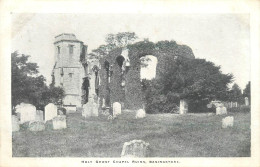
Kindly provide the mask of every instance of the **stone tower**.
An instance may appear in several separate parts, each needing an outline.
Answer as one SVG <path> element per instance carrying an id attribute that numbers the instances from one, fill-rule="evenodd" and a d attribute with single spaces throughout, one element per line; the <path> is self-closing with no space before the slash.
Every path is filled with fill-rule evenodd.
<path id="1" fill-rule="evenodd" d="M 55 85 L 56 86 L 64 87 L 63 88 L 65 91 L 65 97 L 63 100 L 63 105 L 68 106 L 81 107 L 81 99 L 82 93 L 81 86 L 82 88 L 83 79 L 86 74 L 82 63 L 85 59 L 87 52 L 87 46 L 83 42 L 78 40 L 74 34 L 68 34 L 64 33 L 55 37 L 55 43 L 54 41 L 55 51 L 55 63 L 52 76 L 53 74 Z"/>

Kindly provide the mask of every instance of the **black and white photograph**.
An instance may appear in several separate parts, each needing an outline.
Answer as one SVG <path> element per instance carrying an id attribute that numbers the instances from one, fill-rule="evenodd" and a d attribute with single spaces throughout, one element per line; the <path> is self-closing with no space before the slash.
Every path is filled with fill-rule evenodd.
<path id="1" fill-rule="evenodd" d="M 249 159 L 253 157 L 253 133 L 252 126 L 256 124 L 252 121 L 252 106 L 253 101 L 252 88 L 252 29 L 250 25 L 252 17 L 249 13 L 79 13 L 33 13 L 13 11 L 9 13 L 10 19 L 10 52 L 9 57 L 10 61 L 10 111 L 5 111 L 10 119 L 10 140 L 11 159 L 30 158 L 42 159 L 47 158 L 75 158 L 79 159 L 73 164 L 86 166 L 111 165 L 163 165 L 174 166 L 183 165 L 183 160 L 178 158 L 242 158 Z"/>

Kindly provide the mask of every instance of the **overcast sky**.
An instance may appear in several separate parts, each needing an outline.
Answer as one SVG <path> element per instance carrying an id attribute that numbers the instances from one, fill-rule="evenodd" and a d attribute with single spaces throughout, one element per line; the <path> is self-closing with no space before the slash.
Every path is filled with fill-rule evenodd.
<path id="1" fill-rule="evenodd" d="M 31 55 L 30 61 L 38 63 L 40 71 L 47 79 L 48 84 L 51 82 L 51 73 L 54 63 L 54 37 L 59 34 L 64 33 L 74 33 L 78 39 L 83 41 L 89 47 L 88 52 L 104 43 L 105 35 L 109 33 L 128 32 L 135 32 L 140 39 L 147 38 L 151 41 L 156 42 L 160 40 L 174 40 L 179 44 L 184 44 L 191 47 L 196 58 L 204 58 L 215 63 L 216 65 L 220 65 L 223 73 L 233 73 L 235 77 L 235 81 L 243 90 L 250 78 L 250 28 L 249 23 L 250 19 L 248 14 L 180 14 L 176 15 L 160 14 L 128 14 L 74 14 L 12 14 L 12 51 L 18 50 L 21 54 Z"/>

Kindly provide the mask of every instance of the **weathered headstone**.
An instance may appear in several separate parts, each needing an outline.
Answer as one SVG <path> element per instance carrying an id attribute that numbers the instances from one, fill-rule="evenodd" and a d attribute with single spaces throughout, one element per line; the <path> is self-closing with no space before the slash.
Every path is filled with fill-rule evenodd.
<path id="1" fill-rule="evenodd" d="M 136 111 L 136 116 L 137 120 L 139 118 L 144 118 L 146 115 L 146 113 L 144 109 L 140 109 Z"/>
<path id="2" fill-rule="evenodd" d="M 229 116 L 222 119 L 222 128 L 233 127 L 234 117 L 233 116 Z"/>
<path id="3" fill-rule="evenodd" d="M 57 106 L 52 103 L 49 103 L 49 104 L 45 106 L 45 122 L 49 120 L 51 120 L 55 117 L 57 116 Z"/>
<path id="4" fill-rule="evenodd" d="M 245 105 L 248 106 L 249 106 L 249 101 L 248 97 L 245 97 Z"/>
<path id="5" fill-rule="evenodd" d="M 43 111 L 39 110 L 37 110 L 36 113 L 36 119 L 34 120 L 39 121 L 43 121 L 44 120 L 43 117 Z"/>
<path id="6" fill-rule="evenodd" d="M 114 102 L 113 105 L 113 116 L 116 117 L 116 116 L 121 114 L 121 104 L 118 102 Z"/>
<path id="7" fill-rule="evenodd" d="M 249 98 L 247 97 L 245 97 L 245 105 L 248 106 L 249 104 Z"/>
<path id="8" fill-rule="evenodd" d="M 147 143 L 141 140 L 131 140 L 133 141 L 127 142 L 124 143 L 121 155 L 121 157 L 147 157 L 148 153 L 148 151 L 149 143 Z"/>
<path id="9" fill-rule="evenodd" d="M 180 99 L 180 114 L 186 114 L 188 111 L 188 105 L 186 100 L 182 99 L 181 101 Z"/>
<path id="10" fill-rule="evenodd" d="M 220 106 L 216 108 L 216 115 L 220 115 L 227 114 L 227 110 L 226 107 L 222 106 Z"/>
<path id="11" fill-rule="evenodd" d="M 19 113 L 20 113 L 20 122 L 21 124 L 25 122 L 36 120 L 36 107 L 34 105 L 25 103 L 22 103 L 16 106 L 16 112 Z"/>
<path id="12" fill-rule="evenodd" d="M 13 115 L 12 116 L 12 132 L 19 131 L 20 129 L 19 121 L 17 116 Z"/>
<path id="13" fill-rule="evenodd" d="M 54 130 L 63 129 L 67 128 L 66 120 L 66 116 L 64 115 L 60 115 L 58 116 L 54 118 L 53 117 L 52 123 L 53 121 L 53 128 Z"/>
<path id="14" fill-rule="evenodd" d="M 94 102 L 94 99 L 92 98 L 90 98 L 88 102 L 85 104 L 83 106 L 82 116 L 85 117 L 98 116 L 98 104 Z"/>
<path id="15" fill-rule="evenodd" d="M 31 121 L 29 124 L 29 130 L 32 131 L 41 131 L 45 130 L 45 126 L 44 122 L 40 121 Z"/>
<path id="16" fill-rule="evenodd" d="M 212 103 L 208 103 L 210 104 L 207 104 L 207 108 L 212 108 Z"/>

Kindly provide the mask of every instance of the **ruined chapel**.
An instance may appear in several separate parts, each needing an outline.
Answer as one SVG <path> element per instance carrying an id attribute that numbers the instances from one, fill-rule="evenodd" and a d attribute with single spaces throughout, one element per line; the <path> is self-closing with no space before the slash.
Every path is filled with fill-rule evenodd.
<path id="1" fill-rule="evenodd" d="M 167 60 L 164 59 L 162 49 L 149 41 L 136 43 L 123 48 L 117 48 L 98 59 L 98 58 L 92 55 L 87 52 L 88 47 L 82 41 L 78 40 L 74 34 L 63 33 L 55 37 L 54 45 L 55 47 L 55 63 L 52 74 L 53 80 L 56 86 L 64 87 L 65 92 L 65 96 L 63 100 L 63 105 L 66 107 L 81 107 L 85 104 L 92 104 L 98 107 L 99 109 L 112 107 L 113 102 L 119 102 L 122 106 L 122 108 L 129 109 L 138 109 L 143 108 L 144 101 L 143 100 L 140 71 L 141 71 L 141 58 L 150 55 L 155 56 L 158 61 L 156 68 L 159 69 L 167 64 Z M 184 55 L 188 58 L 194 58 L 193 52 L 188 46 L 175 44 L 174 53 L 177 58 L 180 55 Z"/>

